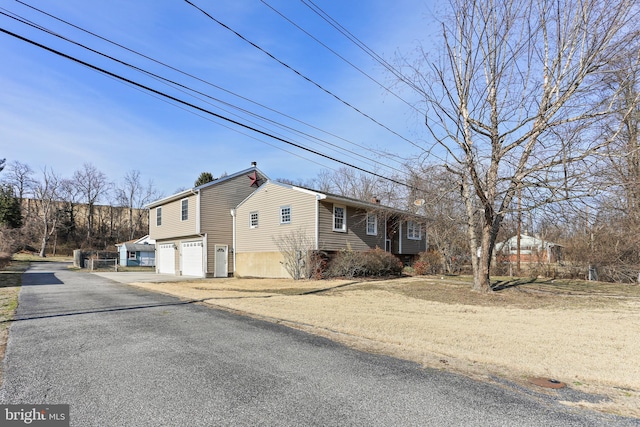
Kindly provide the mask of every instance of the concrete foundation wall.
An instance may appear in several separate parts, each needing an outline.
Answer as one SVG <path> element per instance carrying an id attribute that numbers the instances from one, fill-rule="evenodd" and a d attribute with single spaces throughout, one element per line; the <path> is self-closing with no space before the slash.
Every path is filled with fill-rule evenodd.
<path id="1" fill-rule="evenodd" d="M 258 252 L 248 253 L 236 253 L 236 268 L 235 275 L 238 277 L 250 277 L 273 278 L 292 278 L 282 265 L 283 257 L 280 252 Z"/>

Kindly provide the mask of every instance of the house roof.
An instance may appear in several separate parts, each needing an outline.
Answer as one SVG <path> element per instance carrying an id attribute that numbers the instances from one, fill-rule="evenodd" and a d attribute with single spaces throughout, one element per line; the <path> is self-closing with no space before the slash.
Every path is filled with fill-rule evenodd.
<path id="1" fill-rule="evenodd" d="M 155 244 L 144 244 L 128 243 L 124 243 L 125 250 L 129 251 L 130 252 L 151 252 L 155 251 Z"/>
<path id="2" fill-rule="evenodd" d="M 345 205 L 358 207 L 369 210 L 385 210 L 400 215 L 407 215 L 417 217 L 422 217 L 421 215 L 407 211 L 386 206 L 377 203 L 367 202 L 357 199 L 320 191 L 300 186 L 284 183 L 277 181 L 269 180 L 266 182 L 276 185 L 294 190 L 308 193 L 314 195 L 322 200 L 337 202 Z M 254 194 L 262 189 L 262 185 L 258 190 L 250 195 L 242 202 L 238 205 L 241 205 Z"/>
<path id="3" fill-rule="evenodd" d="M 193 194 L 197 194 L 202 189 L 217 185 L 236 177 L 256 171 L 261 176 L 268 180 L 267 176 L 254 166 L 232 174 L 224 176 L 199 186 L 191 188 L 150 203 L 144 207 L 150 209 L 160 206 L 169 202 L 181 199 Z"/>
<path id="4" fill-rule="evenodd" d="M 535 247 L 547 249 L 547 248 L 557 246 L 561 247 L 562 245 L 548 241 L 542 239 L 537 237 L 520 234 L 520 243 L 522 247 L 526 246 L 531 247 Z M 505 241 L 495 244 L 495 251 L 500 251 L 503 247 L 512 248 L 516 247 L 517 243 L 517 235 L 511 237 Z"/>
<path id="5" fill-rule="evenodd" d="M 143 244 L 146 242 L 150 244 L 154 244 L 155 240 L 148 238 L 150 237 L 148 234 L 138 239 L 134 239 L 124 242 L 114 244 L 116 245 L 114 246 L 119 247 L 126 244 L 131 244 L 136 243 Z"/>

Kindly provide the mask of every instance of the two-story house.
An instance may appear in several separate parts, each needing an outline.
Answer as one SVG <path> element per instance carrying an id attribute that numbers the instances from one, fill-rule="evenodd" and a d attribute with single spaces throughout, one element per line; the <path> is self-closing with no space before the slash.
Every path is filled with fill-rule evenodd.
<path id="1" fill-rule="evenodd" d="M 233 219 L 231 212 L 243 200 L 260 186 L 268 178 L 258 170 L 254 163 L 251 168 L 223 177 L 195 188 L 189 189 L 149 204 L 149 236 L 156 241 L 156 272 L 201 277 L 226 277 L 235 271 L 233 252 Z"/>

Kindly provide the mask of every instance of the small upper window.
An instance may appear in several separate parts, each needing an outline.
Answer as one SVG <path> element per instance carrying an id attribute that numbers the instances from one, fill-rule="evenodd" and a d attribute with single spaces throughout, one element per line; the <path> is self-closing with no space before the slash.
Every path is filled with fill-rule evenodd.
<path id="1" fill-rule="evenodd" d="M 376 215 L 372 213 L 368 213 L 367 215 L 366 222 L 366 229 L 367 235 L 377 235 L 377 217 Z"/>
<path id="2" fill-rule="evenodd" d="M 346 232 L 346 210 L 345 206 L 334 205 L 333 210 L 333 230 L 336 231 Z"/>
<path id="3" fill-rule="evenodd" d="M 137 259 L 136 254 L 136 252 L 134 251 L 128 251 L 128 259 L 131 260 L 135 260 Z"/>
<path id="4" fill-rule="evenodd" d="M 413 221 L 408 221 L 407 224 L 407 238 L 411 240 L 420 240 L 421 238 L 421 228 L 419 224 L 417 222 Z"/>
<path id="5" fill-rule="evenodd" d="M 284 206 L 280 208 L 280 223 L 283 224 L 287 224 L 291 223 L 291 207 L 289 206 Z"/>
<path id="6" fill-rule="evenodd" d="M 250 228 L 257 228 L 258 226 L 258 212 L 251 212 L 250 215 Z"/>
<path id="7" fill-rule="evenodd" d="M 161 226 L 162 224 L 162 207 L 158 207 L 157 209 L 156 207 L 156 224 L 157 226 Z"/>
<path id="8" fill-rule="evenodd" d="M 188 220 L 188 199 L 183 199 L 181 202 L 181 220 L 183 221 Z"/>

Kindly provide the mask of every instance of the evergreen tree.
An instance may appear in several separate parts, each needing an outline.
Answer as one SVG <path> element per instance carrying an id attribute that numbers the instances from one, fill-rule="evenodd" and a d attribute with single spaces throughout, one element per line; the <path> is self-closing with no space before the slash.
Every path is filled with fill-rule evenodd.
<path id="1" fill-rule="evenodd" d="M 22 226 L 22 218 L 19 199 L 15 195 L 11 186 L 2 185 L 0 188 L 0 224 L 12 228 L 18 228 Z"/>
<path id="2" fill-rule="evenodd" d="M 213 176 L 210 172 L 202 172 L 198 178 L 195 182 L 194 186 L 197 187 L 213 181 L 216 179 Z"/>

